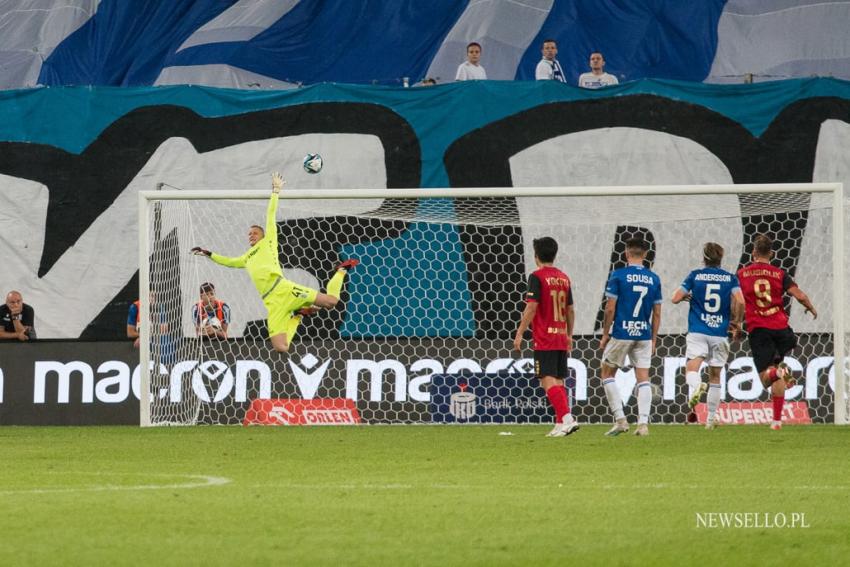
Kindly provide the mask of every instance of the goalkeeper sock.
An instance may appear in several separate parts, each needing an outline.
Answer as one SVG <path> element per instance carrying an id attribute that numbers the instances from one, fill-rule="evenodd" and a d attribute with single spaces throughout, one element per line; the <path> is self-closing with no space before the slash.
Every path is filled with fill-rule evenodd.
<path id="1" fill-rule="evenodd" d="M 686 373 L 686 382 L 688 385 L 688 394 L 687 399 L 689 400 L 693 397 L 697 390 L 700 385 L 701 381 L 700 374 L 697 372 L 690 371 Z"/>
<path id="2" fill-rule="evenodd" d="M 708 422 L 712 421 L 715 417 L 718 406 L 719 406 L 721 389 L 720 384 L 712 384 L 709 385 L 709 390 L 707 395 L 708 415 Z"/>
<path id="3" fill-rule="evenodd" d="M 556 421 L 558 423 L 562 423 L 563 417 L 570 413 L 568 398 L 566 390 L 564 386 L 556 385 L 549 388 L 546 392 L 547 397 L 551 405 L 555 411 Z"/>
<path id="4" fill-rule="evenodd" d="M 340 298 L 341 293 L 344 279 L 347 272 L 344 270 L 338 270 L 330 280 L 327 284 L 327 294 L 338 299 Z"/>
<path id="5" fill-rule="evenodd" d="M 616 420 L 625 419 L 621 398 L 614 377 L 603 380 L 603 384 L 610 410 Z"/>
<path id="6" fill-rule="evenodd" d="M 773 412 L 773 418 L 774 422 L 781 422 L 782 412 L 784 401 L 784 396 L 772 396 Z"/>
<path id="7" fill-rule="evenodd" d="M 638 404 L 638 424 L 648 424 L 652 401 L 651 383 L 647 381 L 638 384 L 637 400 Z"/>

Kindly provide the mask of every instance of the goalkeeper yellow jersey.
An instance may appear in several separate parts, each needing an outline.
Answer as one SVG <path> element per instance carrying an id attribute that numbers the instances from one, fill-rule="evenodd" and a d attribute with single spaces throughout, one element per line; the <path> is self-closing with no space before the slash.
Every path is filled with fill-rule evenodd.
<path id="1" fill-rule="evenodd" d="M 209 256 L 211 260 L 223 266 L 246 269 L 259 294 L 264 297 L 273 287 L 279 278 L 283 278 L 278 256 L 278 245 L 276 217 L 279 195 L 273 192 L 268 205 L 264 237 L 253 246 L 244 255 L 237 257 L 228 257 L 213 253 Z"/>

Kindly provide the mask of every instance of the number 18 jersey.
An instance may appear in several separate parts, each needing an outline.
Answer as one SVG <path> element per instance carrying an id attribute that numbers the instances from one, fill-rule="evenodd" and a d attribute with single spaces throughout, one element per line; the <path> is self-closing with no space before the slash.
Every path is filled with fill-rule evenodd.
<path id="1" fill-rule="evenodd" d="M 553 266 L 545 266 L 530 274 L 526 301 L 539 303 L 532 324 L 534 348 L 535 351 L 571 350 L 567 334 L 567 306 L 573 305 L 571 282 L 567 275 Z"/>
<path id="2" fill-rule="evenodd" d="M 629 265 L 611 272 L 605 292 L 606 297 L 617 300 L 613 328 L 610 336 L 622 340 L 651 340 L 652 336 L 651 323 L 651 317 L 654 305 L 662 302 L 661 283 L 659 276 L 641 265 Z"/>

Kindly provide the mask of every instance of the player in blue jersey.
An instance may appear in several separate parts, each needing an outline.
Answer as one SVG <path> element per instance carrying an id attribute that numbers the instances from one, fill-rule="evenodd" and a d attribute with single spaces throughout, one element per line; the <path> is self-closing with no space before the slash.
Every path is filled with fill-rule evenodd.
<path id="1" fill-rule="evenodd" d="M 626 242 L 626 257 L 628 265 L 611 273 L 605 292 L 607 299 L 600 347 L 603 351 L 601 369 L 602 380 L 607 399 L 615 420 L 614 426 L 605 435 L 616 436 L 629 430 L 615 376 L 617 369 L 623 368 L 627 354 L 634 368 L 637 382 L 638 424 L 635 435 L 648 436 L 648 424 L 652 401 L 651 385 L 649 379 L 649 369 L 651 357 L 654 352 L 661 316 L 661 282 L 659 276 L 642 265 L 650 245 L 642 239 L 634 238 Z"/>
<path id="2" fill-rule="evenodd" d="M 689 406 L 692 410 L 706 389 L 706 384 L 701 381 L 700 372 L 703 363 L 707 361 L 709 369 L 709 382 L 707 399 L 708 413 L 706 428 L 713 429 L 716 425 L 716 412 L 720 402 L 720 374 L 728 359 L 729 347 L 727 336 L 731 328 L 734 338 L 738 335 L 744 311 L 744 300 L 737 276 L 720 268 L 725 249 L 717 243 L 709 242 L 703 246 L 704 267 L 691 271 L 670 299 L 675 305 L 683 301 L 690 301 L 686 356 L 686 381 L 689 387 Z M 687 421 L 694 421 L 693 410 Z"/>

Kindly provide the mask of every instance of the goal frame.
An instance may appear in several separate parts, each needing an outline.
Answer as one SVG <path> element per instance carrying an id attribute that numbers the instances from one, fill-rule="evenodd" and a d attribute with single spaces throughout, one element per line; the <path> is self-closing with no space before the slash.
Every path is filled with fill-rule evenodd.
<path id="1" fill-rule="evenodd" d="M 819 193 L 832 194 L 833 269 L 833 365 L 835 369 L 834 423 L 838 425 L 850 425 L 850 414 L 847 403 L 847 377 L 845 341 L 836 339 L 845 336 L 844 309 L 834 308 L 841 305 L 845 283 L 843 263 L 845 230 L 843 183 L 783 183 L 772 184 L 609 186 L 561 187 L 465 188 L 401 189 L 288 189 L 279 193 L 280 200 L 302 200 L 476 198 L 645 196 L 673 196 L 738 194 Z M 140 427 L 151 426 L 150 403 L 150 324 L 148 314 L 150 275 L 149 262 L 141 260 L 150 257 L 150 228 L 147 222 L 153 202 L 175 200 L 267 200 L 271 193 L 267 190 L 163 190 L 160 182 L 156 189 L 138 192 L 140 337 L 139 355 L 140 361 Z M 844 359 L 846 364 L 834 364 Z"/>

